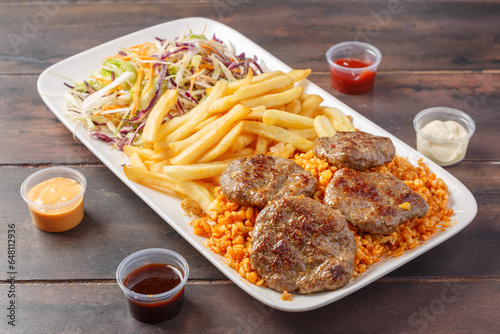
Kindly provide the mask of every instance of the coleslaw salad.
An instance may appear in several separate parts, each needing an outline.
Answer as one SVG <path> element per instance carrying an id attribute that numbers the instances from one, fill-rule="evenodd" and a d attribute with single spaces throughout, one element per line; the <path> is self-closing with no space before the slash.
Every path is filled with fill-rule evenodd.
<path id="1" fill-rule="evenodd" d="M 115 55 L 105 58 L 101 66 L 94 70 L 84 79 L 67 85 L 70 89 L 64 95 L 64 109 L 71 119 L 85 124 L 89 136 L 109 143 L 122 150 L 125 145 L 142 145 L 141 134 L 149 114 L 161 95 L 168 89 L 175 89 L 178 93 L 178 102 L 166 116 L 165 121 L 188 112 L 206 98 L 208 88 L 213 87 L 218 80 L 235 81 L 245 77 L 251 71 L 257 74 L 265 72 L 265 64 L 259 64 L 256 57 L 247 58 L 244 53 L 236 54 L 234 47 L 213 36 L 210 40 L 202 34 L 194 34 L 189 31 L 172 40 L 158 38 L 153 42 L 147 42 L 127 48 L 123 48 Z"/>

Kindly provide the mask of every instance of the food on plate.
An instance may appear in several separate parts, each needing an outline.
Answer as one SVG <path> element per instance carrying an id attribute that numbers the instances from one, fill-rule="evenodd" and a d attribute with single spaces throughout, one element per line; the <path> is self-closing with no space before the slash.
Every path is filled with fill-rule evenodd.
<path id="1" fill-rule="evenodd" d="M 129 179 L 143 185 L 161 190 L 169 190 L 173 191 L 180 196 L 185 198 L 189 198 L 196 202 L 202 212 L 204 212 L 212 217 L 216 215 L 210 208 L 213 201 L 213 197 L 209 190 L 201 184 L 194 181 L 182 181 L 182 182 L 170 179 L 167 175 L 163 173 L 150 171 L 146 168 L 123 165 L 124 173 Z"/>
<path id="2" fill-rule="evenodd" d="M 243 54 L 236 54 L 232 46 L 215 37 L 209 39 L 201 34 L 194 34 L 190 32 L 170 41 L 158 38 L 153 42 L 148 42 L 120 50 L 117 54 L 107 57 L 99 68 L 91 72 L 87 78 L 69 85 L 70 89 L 65 95 L 65 107 L 70 117 L 85 124 L 90 136 L 113 144 L 121 150 L 126 145 L 135 145 L 142 146 L 142 136 L 147 120 L 156 106 L 166 108 L 161 113 L 161 122 L 187 113 L 206 98 L 208 88 L 212 88 L 218 81 L 235 82 L 251 73 L 262 74 L 265 70 L 258 63 L 256 58 L 249 58 Z M 177 91 L 178 97 L 172 107 L 159 99 L 167 90 Z M 152 141 L 151 136 L 146 136 L 146 141 Z"/>
<path id="3" fill-rule="evenodd" d="M 342 213 L 350 223 L 361 230 L 375 234 L 389 234 L 395 231 L 399 225 L 411 219 L 426 216 L 429 206 L 422 196 L 415 192 L 402 181 L 390 174 L 371 172 L 362 172 L 347 168 L 343 168 L 336 172 L 325 190 L 324 202 Z"/>
<path id="4" fill-rule="evenodd" d="M 264 208 L 269 202 L 287 196 L 294 195 L 298 196 L 302 195 L 310 197 L 316 192 L 317 182 L 315 177 L 292 160 L 276 156 L 261 154 L 245 158 L 241 158 L 231 162 L 222 174 L 220 178 L 220 185 L 224 194 L 228 199 L 241 205 L 247 205 L 254 206 L 260 209 Z"/>
<path id="5" fill-rule="evenodd" d="M 390 161 L 394 158 L 396 151 L 392 141 L 386 137 L 377 136 L 361 131 L 355 131 L 351 132 L 338 132 L 331 137 L 321 137 L 314 140 L 314 153 L 316 156 L 326 160 L 331 164 L 339 168 L 346 167 L 358 170 L 364 170 L 368 168 L 379 166 Z"/>
<path id="6" fill-rule="evenodd" d="M 314 118 L 322 117 L 322 123 L 328 122 L 331 128 L 346 129 L 353 128 L 350 119 L 337 109 L 318 106 L 322 100 L 315 95 L 303 93 L 298 97 L 293 95 L 281 101 L 285 104 L 268 109 L 264 104 L 250 108 L 244 105 L 245 101 L 259 99 L 274 94 L 285 93 L 290 90 L 294 90 L 297 82 L 309 74 L 311 70 L 293 70 L 286 73 L 278 71 L 255 75 L 251 72 L 244 78 L 233 82 L 219 81 L 209 90 L 209 95 L 188 113 L 167 121 L 160 122 L 168 107 L 177 105 L 174 99 L 180 95 L 174 90 L 166 90 L 160 99 L 164 105 L 156 105 L 145 125 L 142 147 L 125 145 L 123 150 L 130 158 L 131 166 L 124 166 L 124 172 L 130 179 L 147 186 L 168 189 L 182 195 L 184 199 L 183 206 L 191 214 L 205 213 L 213 217 L 219 209 L 216 205 L 210 206 L 216 196 L 214 189 L 219 185 L 219 178 L 225 166 L 233 160 L 254 155 L 269 154 L 277 157 L 290 158 L 297 151 L 306 152 L 312 149 L 313 143 L 310 139 L 317 138 L 317 132 L 314 126 Z M 295 123 L 277 123 L 269 120 L 278 115 L 285 119 L 293 119 Z M 307 120 L 304 126 L 297 126 L 297 119 Z M 312 112 L 311 117 L 302 115 L 303 111 Z M 195 191 L 191 196 L 188 191 Z M 298 114 L 292 113 L 289 108 Z"/>
<path id="7" fill-rule="evenodd" d="M 349 229 L 344 216 L 338 211 L 307 197 L 288 196 L 274 201 L 265 207 L 257 216 L 252 235 L 252 247 L 250 251 L 250 260 L 252 266 L 265 281 L 268 287 L 281 292 L 286 291 L 290 292 L 309 293 L 327 290 L 335 290 L 345 285 L 350 281 L 354 267 L 354 257 L 356 249 L 354 235 Z"/>
<path id="8" fill-rule="evenodd" d="M 325 136 L 359 136 L 363 140 L 372 135 L 356 132 L 351 119 L 338 109 L 321 105 L 323 99 L 317 95 L 307 93 L 296 83 L 309 74 L 308 70 L 293 70 L 286 73 L 277 71 L 254 75 L 252 71 L 244 78 L 231 82 L 220 80 L 207 90 L 208 95 L 189 112 L 169 120 L 159 121 L 173 101 L 173 89 L 162 92 L 167 107 L 155 106 L 156 112 L 151 114 L 150 125 L 140 146 L 124 145 L 124 151 L 130 158 L 131 166 L 124 166 L 124 173 L 132 181 L 163 191 L 173 191 L 183 199 L 181 206 L 189 215 L 199 217 L 191 222 L 195 235 L 206 237 L 207 248 L 224 257 L 227 264 L 248 281 L 259 286 L 266 286 L 268 278 L 264 279 L 250 261 L 250 251 L 253 245 L 253 230 L 260 210 L 266 210 L 266 205 L 274 203 L 284 196 L 297 195 L 310 196 L 316 204 L 324 205 L 325 188 L 339 168 L 313 155 L 314 139 Z M 425 165 L 414 167 L 405 159 L 394 155 L 387 143 L 379 144 L 376 138 L 364 148 L 356 148 L 364 153 L 357 159 L 358 169 L 371 167 L 370 171 L 394 174 L 429 202 L 429 214 L 422 218 L 415 218 L 397 225 L 395 230 L 382 235 L 364 231 L 352 224 L 348 224 L 355 242 L 353 270 L 342 271 L 342 277 L 349 275 L 356 278 L 384 256 L 396 256 L 417 246 L 419 242 L 428 238 L 449 220 L 450 211 L 446 206 L 448 193 L 445 185 L 432 174 Z M 247 161 L 254 161 L 258 168 L 251 172 L 241 168 Z M 306 287 L 287 287 L 287 291 L 308 291 Z M 412 210 L 407 202 L 402 203 L 402 210 Z M 258 169 L 264 166 L 272 166 L 271 172 Z M 371 151 L 383 149 L 382 157 Z M 282 188 L 283 184 L 294 184 L 290 189 Z M 264 179 L 273 180 L 270 185 L 262 183 Z M 326 286 L 320 289 L 334 289 L 335 285 Z M 293 182 L 289 174 L 298 174 Z M 339 273 L 332 269 L 331 274 Z M 405 172 L 399 175 L 402 168 Z"/>

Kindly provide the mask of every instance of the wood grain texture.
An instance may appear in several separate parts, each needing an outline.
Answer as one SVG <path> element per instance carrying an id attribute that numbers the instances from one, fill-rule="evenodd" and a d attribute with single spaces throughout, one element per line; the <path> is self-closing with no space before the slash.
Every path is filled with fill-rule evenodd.
<path id="1" fill-rule="evenodd" d="M 497 333 L 500 286 L 500 228 L 498 224 L 500 193 L 500 132 L 500 39 L 498 32 L 500 1 L 412 1 L 389 7 L 398 1 L 259 0 L 253 1 L 204 0 L 94 1 L 68 0 L 22 1 L 0 0 L 0 199 L 0 249 L 4 250 L 0 262 L 0 306 L 3 310 L 0 333 L 14 332 L 6 320 L 6 298 L 10 285 L 6 276 L 7 222 L 16 224 L 16 316 L 16 333 L 225 333 L 379 333 Z M 455 236 L 374 283 L 332 304 L 310 312 L 288 313 L 272 309 L 260 303 L 233 284 L 129 189 L 65 128 L 42 102 L 36 89 L 37 76 L 49 66 L 72 55 L 135 31 L 172 20 L 192 16 L 210 17 L 234 28 L 293 68 L 313 68 L 311 80 L 358 112 L 415 148 L 414 116 L 422 109 L 439 105 L 459 108 L 470 114 L 476 122 L 477 129 L 471 141 L 465 161 L 446 169 L 471 190 L 478 203 L 478 214 L 471 224 Z M 123 258 L 134 251 L 150 247 L 166 247 L 181 253 L 190 264 L 191 274 L 186 290 L 186 303 L 180 315 L 172 321 L 157 325 L 148 325 L 137 322 L 129 316 L 124 296 L 114 280 L 116 267 Z M 25 176 L 48 165 L 70 166 L 82 171 L 88 180 L 84 221 L 73 230 L 58 234 L 44 233 L 33 226 L 26 206 L 18 191 Z M 332 89 L 324 55 L 329 45 L 354 38 L 379 46 L 383 56 L 374 91 L 361 96 L 342 95 Z"/>
<path id="2" fill-rule="evenodd" d="M 214 280 L 227 279 L 222 274 L 105 167 L 79 168 L 89 181 L 85 199 L 85 218 L 79 226 L 65 233 L 53 234 L 40 231 L 32 224 L 28 210 L 19 196 L 19 188 L 25 177 L 38 169 L 30 168 L 3 168 L 0 177 L 0 202 L 7 208 L 17 208 L 17 210 L 1 210 L 1 221 L 15 223 L 17 227 L 17 250 L 20 258 L 18 280 L 113 279 L 118 265 L 127 255 L 137 250 L 154 247 L 169 248 L 185 256 L 191 267 L 191 279 Z M 500 216 L 500 209 L 497 204 L 500 200 L 500 177 L 496 171 L 498 167 L 493 164 L 479 164 L 463 163 L 458 166 L 450 168 L 451 172 L 471 190 L 479 204 L 479 211 L 473 222 L 460 233 L 389 275 L 394 278 L 477 277 L 500 277 L 500 259 L 489 255 L 500 253 L 500 229 L 494 218 Z M 7 228 L 6 224 L 0 226 L 0 235 L 6 235 Z M 6 249 L 6 238 L 1 238 L 0 249 Z"/>
<path id="3" fill-rule="evenodd" d="M 18 311 L 20 315 L 17 321 L 16 330 L 25 333 L 156 333 L 218 333 L 355 333 L 363 332 L 376 333 L 417 333 L 421 331 L 428 333 L 495 333 L 498 325 L 497 312 L 490 312 L 499 308 L 500 281 L 475 282 L 461 281 L 457 282 L 416 283 L 375 283 L 358 291 L 351 295 L 325 307 L 312 311 L 300 313 L 289 313 L 276 310 L 260 303 L 233 285 L 223 284 L 187 284 L 185 292 L 185 304 L 179 315 L 171 321 L 153 325 L 139 323 L 129 316 L 125 298 L 117 284 L 82 285 L 78 283 L 69 285 L 45 285 L 37 286 L 18 284 Z M 0 331 L 5 332 L 10 329 L 3 320 L 0 324 Z M 6 294 L 6 285 L 0 285 L 0 293 Z"/>
<path id="4" fill-rule="evenodd" d="M 356 96 L 341 94 L 335 91 L 330 85 L 329 76 L 312 74 L 309 79 L 320 86 L 356 111 L 414 148 L 416 148 L 416 138 L 413 122 L 415 115 L 422 110 L 432 107 L 441 106 L 456 108 L 469 114 L 474 120 L 476 124 L 476 131 L 470 141 L 467 153 L 466 160 L 491 160 L 498 161 L 500 157 L 500 145 L 493 144 L 500 142 L 500 111 L 498 107 L 500 103 L 500 74 L 480 73 L 462 74 L 458 73 L 448 74 L 393 73 L 395 74 L 377 73 L 374 89 L 365 95 Z"/>
<path id="5" fill-rule="evenodd" d="M 88 182 L 85 197 L 85 215 L 83 221 L 72 230 L 62 233 L 47 233 L 37 229 L 32 223 L 28 209 L 20 197 L 19 189 L 24 179 L 38 169 L 28 168 L 4 168 L 0 177 L 1 192 L 0 197 L 2 202 L 1 221 L 16 224 L 19 280 L 48 279 L 113 279 L 118 265 L 128 255 L 143 248 L 168 248 L 181 253 L 192 266 L 191 279 L 220 279 L 225 277 L 161 218 L 105 167 L 96 168 L 78 168 L 85 176 Z M 0 235 L 7 236 L 7 225 L 2 223 Z M 2 249 L 7 249 L 7 238 L 1 238 L 0 243 Z M 183 210 L 179 206 L 171 210 Z M 18 210 L 5 210 L 13 207 Z"/>
<path id="6" fill-rule="evenodd" d="M 402 3 L 391 8 L 391 2 L 352 3 L 348 2 L 252 2 L 246 1 L 222 2 L 204 2 L 186 5 L 182 2 L 138 4 L 90 3 L 62 4 L 55 6 L 52 11 L 39 4 L 3 4 L 5 10 L 0 11 L 0 20 L 6 28 L 5 33 L 0 35 L 1 56 L 0 74 L 38 73 L 55 62 L 110 40 L 147 27 L 180 18 L 200 16 L 215 19 L 238 30 L 283 61 L 294 68 L 309 67 L 316 71 L 326 71 L 327 67 L 324 54 L 330 45 L 343 41 L 355 39 L 368 42 L 380 48 L 384 57 L 380 71 L 417 70 L 498 70 L 500 62 L 500 40 L 497 35 L 497 23 L 500 12 L 500 4 L 487 2 L 450 5 L 446 3 Z M 123 24 L 124 18 L 129 18 L 132 12 L 134 17 Z"/>
<path id="7" fill-rule="evenodd" d="M 477 129 L 470 142 L 466 160 L 500 160 L 500 145 L 484 145 L 485 142 L 500 142 L 500 109 L 500 74 L 483 73 L 465 74 L 424 74 L 406 73 L 402 75 L 378 73 L 376 80 L 376 85 L 373 91 L 361 96 L 351 96 L 338 93 L 331 87 L 329 74 L 316 74 L 312 73 L 310 80 L 373 122 L 391 133 L 414 148 L 416 139 L 412 121 L 415 115 L 421 110 L 434 106 L 445 106 L 454 107 L 466 112 L 475 120 Z M 0 76 L 0 115 L 9 121 L 0 123 L 0 164 L 72 163 L 76 164 L 99 163 L 98 159 L 72 136 L 71 132 L 60 122 L 44 104 L 35 87 L 36 75 L 25 76 Z"/>

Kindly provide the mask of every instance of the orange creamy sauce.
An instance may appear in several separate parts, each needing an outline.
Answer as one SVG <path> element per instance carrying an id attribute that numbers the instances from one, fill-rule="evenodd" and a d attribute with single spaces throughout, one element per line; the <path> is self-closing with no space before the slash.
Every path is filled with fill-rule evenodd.
<path id="1" fill-rule="evenodd" d="M 83 218 L 84 211 L 83 206 L 83 196 L 74 203 L 64 206 L 64 203 L 73 200 L 80 192 L 82 187 L 77 181 L 61 177 L 56 177 L 40 183 L 30 190 L 27 196 L 29 200 L 38 205 L 51 205 L 62 204 L 56 208 L 48 208 L 44 209 L 30 206 L 31 214 L 35 225 L 42 230 L 49 232 L 60 232 L 68 230 L 79 224 Z"/>

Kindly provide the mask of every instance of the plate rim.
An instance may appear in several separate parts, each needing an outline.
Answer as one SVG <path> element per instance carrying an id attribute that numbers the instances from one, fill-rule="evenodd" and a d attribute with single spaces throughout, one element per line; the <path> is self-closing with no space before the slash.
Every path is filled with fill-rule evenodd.
<path id="1" fill-rule="evenodd" d="M 44 85 L 53 78 L 54 70 L 89 54 L 95 53 L 114 44 L 162 29 L 168 26 L 189 26 L 203 24 L 214 32 L 218 29 L 230 32 L 243 40 L 244 44 L 251 44 L 259 59 L 270 60 L 279 64 L 282 70 L 292 69 L 280 60 L 238 31 L 222 23 L 208 18 L 198 17 L 189 17 L 158 24 L 133 32 L 90 48 L 60 61 L 50 66 L 41 73 L 37 81 L 37 87 L 39 94 L 46 105 L 65 126 L 124 183 L 187 241 L 228 278 L 245 292 L 266 305 L 279 310 L 291 312 L 300 312 L 312 310 L 332 303 L 370 284 L 440 244 L 458 233 L 473 221 L 477 213 L 477 203 L 472 193 L 457 179 L 447 171 L 422 155 L 405 143 L 342 102 L 320 87 L 308 80 L 304 80 L 303 85 L 308 90 L 318 91 L 325 100 L 334 101 L 341 110 L 353 116 L 355 123 L 361 123 L 392 139 L 401 156 L 400 150 L 409 154 L 408 158 L 413 165 L 421 157 L 435 175 L 444 180 L 451 181 L 455 191 L 466 198 L 467 210 L 463 221 L 459 222 L 434 235 L 427 241 L 412 250 L 406 251 L 401 257 L 388 259 L 373 266 L 360 277 L 339 290 L 316 293 L 312 295 L 304 295 L 294 294 L 293 302 L 281 301 L 281 293 L 267 288 L 257 287 L 241 278 L 238 274 L 223 262 L 221 256 L 214 253 L 203 243 L 204 239 L 193 234 L 188 235 L 187 230 L 178 225 L 185 222 L 176 222 L 155 204 L 155 198 L 159 193 L 127 179 L 121 168 L 122 162 L 127 159 L 120 159 L 116 153 L 111 157 L 103 154 L 103 148 L 110 146 L 99 142 L 88 137 L 78 129 L 80 125 L 66 118 L 63 111 L 54 104 L 53 98 L 44 91 Z M 224 42 L 230 42 L 234 45 L 241 44 L 233 40 L 227 40 L 223 36 Z M 173 201 L 181 202 L 171 196 Z M 237 50 L 249 53 L 249 50 Z M 67 90 L 62 87 L 61 93 Z"/>

